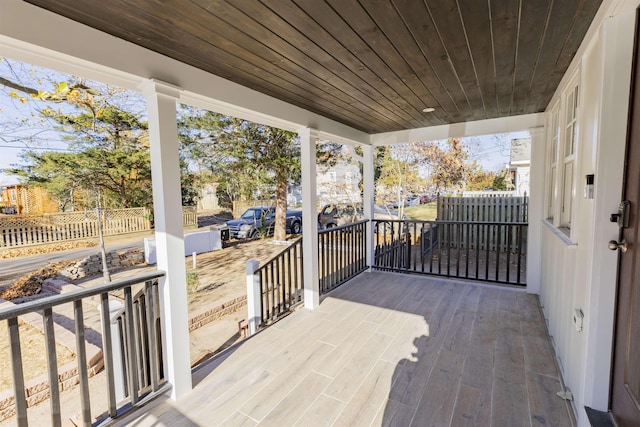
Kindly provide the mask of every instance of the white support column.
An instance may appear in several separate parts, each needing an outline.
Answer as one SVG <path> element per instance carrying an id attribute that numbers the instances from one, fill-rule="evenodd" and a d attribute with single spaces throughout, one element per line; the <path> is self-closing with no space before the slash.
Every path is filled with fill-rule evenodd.
<path id="1" fill-rule="evenodd" d="M 362 145 L 363 154 L 362 158 L 363 164 L 363 184 L 364 189 L 363 198 L 364 217 L 372 221 L 368 225 L 368 232 L 366 242 L 366 260 L 370 270 L 374 263 L 374 225 L 373 221 L 374 217 L 375 178 L 374 175 L 374 147 L 369 145 Z"/>
<path id="2" fill-rule="evenodd" d="M 316 170 L 316 147 L 317 135 L 311 128 L 303 128 L 298 132 L 301 140 L 302 196 L 303 220 L 303 249 L 304 265 L 303 269 L 304 287 L 304 300 L 305 308 L 315 309 L 319 304 L 318 242 L 317 209 Z"/>
<path id="3" fill-rule="evenodd" d="M 165 374 L 172 385 L 171 398 L 176 399 L 191 390 L 190 349 L 189 341 L 185 257 L 181 195 L 181 189 L 176 112 L 176 100 L 181 92 L 178 88 L 153 80 L 149 80 L 142 83 L 140 87 L 146 98 L 148 108 L 155 232 L 158 269 L 167 272 L 160 284 L 160 301 L 162 317 L 163 344 L 166 351 L 164 356 Z"/>
<path id="4" fill-rule="evenodd" d="M 259 275 L 255 273 L 259 267 L 259 261 L 255 260 L 250 260 L 245 262 L 246 270 L 247 302 L 247 308 L 248 336 L 252 336 L 257 332 L 257 328 L 260 321 L 261 311 L 261 287 Z"/>
<path id="5" fill-rule="evenodd" d="M 545 194 L 544 188 L 545 178 L 545 134 L 544 127 L 529 128 L 531 139 L 530 195 L 529 193 L 528 221 L 526 276 L 528 293 L 540 294 L 541 278 L 541 259 L 542 251 L 541 244 L 542 222 L 544 218 Z"/>

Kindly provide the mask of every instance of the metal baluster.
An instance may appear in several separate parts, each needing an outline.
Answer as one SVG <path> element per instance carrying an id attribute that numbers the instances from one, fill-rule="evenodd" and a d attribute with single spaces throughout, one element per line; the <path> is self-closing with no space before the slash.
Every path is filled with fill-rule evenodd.
<path id="1" fill-rule="evenodd" d="M 499 274 L 500 255 L 501 235 L 501 227 L 500 225 L 496 225 L 496 258 L 495 279 L 496 281 L 500 281 Z"/>
<path id="2" fill-rule="evenodd" d="M 507 226 L 507 245 L 506 258 L 507 256 L 506 263 L 506 281 L 509 282 L 510 276 L 510 271 L 511 267 L 510 263 L 510 259 L 512 240 L 512 235 L 513 227 L 511 224 Z"/>
<path id="3" fill-rule="evenodd" d="M 489 259 L 490 243 L 491 229 L 491 225 L 487 223 L 484 235 L 485 255 L 485 275 L 484 279 L 487 280 L 489 279 Z"/>
<path id="4" fill-rule="evenodd" d="M 475 224 L 475 242 L 476 240 L 475 249 L 476 260 L 475 267 L 475 278 L 478 279 L 479 273 L 479 263 L 480 241 L 480 224 Z"/>
<path id="5" fill-rule="evenodd" d="M 287 275 L 287 282 L 288 296 L 287 300 L 288 302 L 287 307 L 289 307 L 294 303 L 292 287 L 293 267 L 293 263 L 291 262 L 293 254 L 293 250 L 295 246 L 288 248 L 286 253 Z"/>
<path id="6" fill-rule="evenodd" d="M 452 230 L 453 224 L 448 222 L 447 227 L 447 231 L 446 233 L 447 237 L 446 241 L 447 247 L 447 276 L 450 276 L 451 251 L 452 235 Z"/>
<path id="7" fill-rule="evenodd" d="M 155 294 L 157 287 L 157 281 L 146 281 L 145 285 L 147 297 L 147 325 L 149 336 L 149 348 L 150 370 L 150 376 L 152 391 L 157 391 L 159 386 L 159 379 L 158 366 L 159 362 L 155 327 L 156 322 L 155 321 L 157 313 Z"/>
<path id="8" fill-rule="evenodd" d="M 332 251 L 333 257 L 332 255 L 333 260 L 332 271 L 332 279 L 330 284 L 330 288 L 333 289 L 338 281 L 338 257 L 339 255 L 337 247 L 338 245 L 337 240 L 338 242 L 338 232 L 334 229 L 332 232 Z"/>
<path id="9" fill-rule="evenodd" d="M 265 311 L 267 306 L 265 301 L 267 292 L 266 292 L 264 287 L 266 282 L 265 277 L 265 271 L 262 267 L 258 272 L 260 280 L 260 296 L 259 296 L 261 308 L 261 317 L 260 324 L 264 323 L 266 319 L 266 315 Z"/>
<path id="10" fill-rule="evenodd" d="M 302 237 L 295 246 L 294 244 L 293 252 L 294 254 L 294 267 L 293 271 L 294 277 L 294 286 L 296 294 L 296 297 L 295 301 L 298 302 L 298 291 L 302 288 L 299 286 L 299 279 L 298 281 L 299 273 L 299 269 L 300 263 L 298 260 L 298 247 L 301 242 L 302 242 Z"/>
<path id="11" fill-rule="evenodd" d="M 91 426 L 91 416 L 88 379 L 87 364 L 84 329 L 84 324 L 82 304 L 82 300 L 76 300 L 73 302 L 75 325 L 76 347 L 79 380 L 80 384 L 80 391 L 82 418 L 84 426 Z"/>
<path id="12" fill-rule="evenodd" d="M 460 262 L 461 258 L 461 254 L 462 232 L 462 225 L 463 224 L 460 223 L 456 224 L 456 232 L 457 236 L 456 241 L 457 248 L 456 271 L 456 277 L 459 277 Z"/>
<path id="13" fill-rule="evenodd" d="M 439 240 L 437 234 L 439 227 L 438 223 L 432 222 L 430 226 L 430 231 L 429 229 L 430 235 L 429 243 L 430 247 L 429 252 L 430 252 L 429 271 L 431 274 L 433 271 L 433 256 L 435 248 L 434 247 L 434 229 L 435 227 L 436 237 L 437 241 L 436 242 L 438 246 L 438 252 L 439 250 Z"/>
<path id="14" fill-rule="evenodd" d="M 286 299 L 286 284 L 285 277 L 286 273 L 285 268 L 285 260 L 284 255 L 280 255 L 277 262 L 278 268 L 278 276 L 279 280 L 278 287 L 280 306 L 279 314 L 284 313 L 287 308 Z"/>
<path id="15" fill-rule="evenodd" d="M 113 352 L 111 332 L 110 311 L 109 304 L 108 293 L 102 293 L 100 296 L 100 305 L 102 329 L 103 353 L 103 359 L 105 368 L 107 383 L 107 389 L 108 413 L 111 418 L 115 417 L 117 413 L 116 405 L 114 373 L 113 368 L 114 364 L 113 359 Z"/>
<path id="16" fill-rule="evenodd" d="M 19 427 L 28 426 L 26 403 L 26 397 L 24 385 L 24 379 L 22 361 L 20 342 L 18 318 L 14 317 L 7 320 L 8 324 L 9 342 L 11 357 L 16 412 L 16 422 Z"/>
<path id="17" fill-rule="evenodd" d="M 528 225 L 520 225 L 517 227 L 518 235 L 518 250 L 517 273 L 517 283 L 521 285 L 521 260 L 522 256 L 523 236 L 522 230 Z"/>
<path id="18" fill-rule="evenodd" d="M 125 302 L 125 324 L 127 353 L 129 357 L 128 362 L 129 367 L 128 371 L 129 375 L 129 392 L 132 404 L 138 403 L 139 398 L 139 387 L 137 371 L 138 366 L 136 356 L 133 308 L 133 304 L 131 291 L 131 287 L 127 286 L 124 290 Z"/>
<path id="19" fill-rule="evenodd" d="M 46 343 L 46 351 L 48 367 L 48 376 L 50 391 L 50 398 L 49 396 L 51 415 L 51 420 L 52 426 L 61 426 L 61 416 L 60 397 L 58 377 L 58 371 L 56 351 L 56 346 L 52 308 L 48 307 L 43 310 L 43 324 Z"/>
<path id="20" fill-rule="evenodd" d="M 276 295 L 275 272 L 275 267 L 274 263 L 270 263 L 268 269 L 269 273 L 269 277 L 270 283 L 269 281 L 271 297 L 271 302 L 269 306 L 270 310 L 270 320 L 274 320 L 276 316 L 276 308 L 277 300 Z"/>

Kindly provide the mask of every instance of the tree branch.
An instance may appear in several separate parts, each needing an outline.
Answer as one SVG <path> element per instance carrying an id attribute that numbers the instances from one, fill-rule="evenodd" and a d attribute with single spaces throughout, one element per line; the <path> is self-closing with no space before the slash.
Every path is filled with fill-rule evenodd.
<path id="1" fill-rule="evenodd" d="M 0 77 L 0 84 L 1 84 L 5 86 L 30 95 L 38 95 L 38 91 L 32 88 L 26 87 L 2 77 Z"/>

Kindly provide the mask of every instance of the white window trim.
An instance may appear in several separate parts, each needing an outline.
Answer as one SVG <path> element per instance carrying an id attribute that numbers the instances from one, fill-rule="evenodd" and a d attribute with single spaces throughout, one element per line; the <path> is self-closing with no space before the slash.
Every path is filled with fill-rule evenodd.
<path id="1" fill-rule="evenodd" d="M 556 184 L 557 182 L 558 148 L 560 144 L 560 103 L 558 100 L 552 108 L 548 117 L 549 126 L 547 156 L 546 170 L 545 203 L 545 216 L 549 221 L 553 223 L 553 219 L 557 217 L 555 210 L 558 203 L 557 198 Z"/>
<path id="2" fill-rule="evenodd" d="M 576 202 L 576 184 L 577 154 L 579 142 L 579 125 L 580 103 L 581 96 L 579 82 L 574 78 L 563 96 L 565 105 L 564 112 L 562 147 L 562 184 L 558 184 L 561 196 L 560 201 L 560 227 L 571 229 L 573 224 L 573 220 Z M 571 168 L 571 182 L 567 183 L 567 178 L 566 174 L 568 168 Z M 566 194 L 569 189 L 570 194 Z"/>
<path id="3" fill-rule="evenodd" d="M 580 74 L 578 70 L 561 93 L 559 98 L 548 112 L 547 120 L 549 124 L 546 174 L 546 194 L 545 205 L 547 223 L 551 224 L 561 232 L 565 234 L 570 241 L 574 241 L 576 225 L 577 189 L 580 167 L 578 163 L 580 147 L 581 104 L 582 100 Z M 568 137 L 568 129 L 570 124 L 574 125 L 574 151 L 567 156 L 565 151 Z M 575 117 L 567 121 L 570 98 L 577 87 L 577 103 L 575 111 Z M 570 213 L 563 212 L 564 198 L 568 187 L 569 191 Z M 567 188 L 565 181 L 566 170 L 568 165 L 572 165 L 572 177 Z M 558 114 L 556 126 L 554 130 L 554 114 Z M 554 166 L 556 175 L 554 184 L 552 177 Z M 554 148 L 554 138 L 558 138 Z"/>

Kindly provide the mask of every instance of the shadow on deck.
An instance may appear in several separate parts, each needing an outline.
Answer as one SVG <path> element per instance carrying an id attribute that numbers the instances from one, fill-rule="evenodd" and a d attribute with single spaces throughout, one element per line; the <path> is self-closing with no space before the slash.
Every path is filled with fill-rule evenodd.
<path id="1" fill-rule="evenodd" d="M 122 421 L 138 426 L 177 425 L 298 425 L 302 426 L 347 425 L 388 425 L 399 426 L 452 425 L 512 426 L 525 425 L 575 425 L 570 404 L 557 395 L 563 388 L 552 347 L 536 296 L 527 294 L 523 290 L 427 277 L 378 272 L 362 274 L 325 296 L 317 310 L 301 309 L 258 334 L 206 363 L 193 374 L 194 390 L 177 401 L 161 400 L 133 418 Z"/>

